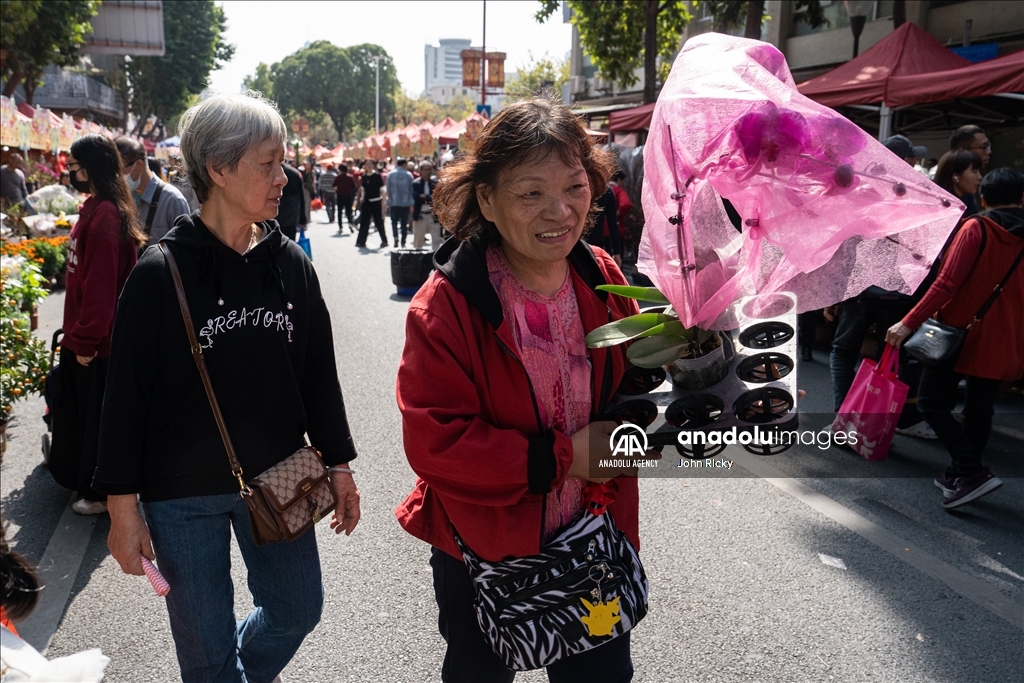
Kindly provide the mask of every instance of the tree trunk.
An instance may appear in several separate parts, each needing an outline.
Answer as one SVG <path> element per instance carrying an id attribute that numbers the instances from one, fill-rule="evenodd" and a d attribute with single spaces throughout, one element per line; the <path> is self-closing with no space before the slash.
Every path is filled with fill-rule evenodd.
<path id="1" fill-rule="evenodd" d="M 894 28 L 897 28 L 906 22 L 906 5 L 905 0 L 894 0 L 893 11 L 893 18 Z"/>
<path id="2" fill-rule="evenodd" d="M 39 79 L 42 73 L 42 69 L 37 70 L 29 70 L 25 72 L 22 84 L 25 93 L 27 105 L 33 105 L 34 99 L 34 93 L 38 86 Z"/>
<path id="3" fill-rule="evenodd" d="M 645 14 L 644 55 L 644 81 L 643 102 L 646 104 L 655 102 L 657 91 L 657 20 L 659 0 L 646 0 L 644 4 Z"/>
<path id="4" fill-rule="evenodd" d="M 747 3 L 747 12 L 744 37 L 751 39 L 760 40 L 761 36 L 761 31 L 762 19 L 764 11 L 764 0 L 749 0 Z"/>
<path id="5" fill-rule="evenodd" d="M 22 80 L 22 74 L 19 72 L 15 72 L 5 84 L 2 93 L 6 97 L 11 97 L 15 90 Z"/>

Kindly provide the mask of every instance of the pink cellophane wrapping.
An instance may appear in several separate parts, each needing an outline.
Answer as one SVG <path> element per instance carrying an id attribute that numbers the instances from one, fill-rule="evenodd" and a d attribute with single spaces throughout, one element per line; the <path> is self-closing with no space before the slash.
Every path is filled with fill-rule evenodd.
<path id="1" fill-rule="evenodd" d="M 645 176 L 642 195 L 646 224 L 639 251 L 639 267 L 670 300 L 684 324 L 717 330 L 735 326 L 730 306 L 741 297 L 787 290 L 796 294 L 800 312 L 821 308 L 854 296 L 872 285 L 909 294 L 921 283 L 962 212 L 964 204 L 935 185 L 842 115 L 799 94 L 780 50 L 767 43 L 713 33 L 690 38 L 679 55 L 657 103 L 644 152 Z M 742 235 L 731 224 L 721 201 L 723 195 L 731 201 L 743 219 Z"/>
<path id="2" fill-rule="evenodd" d="M 144 556 L 140 556 L 141 561 L 144 571 L 158 597 L 164 597 L 169 593 L 170 589 L 169 585 L 159 570 L 154 566 L 150 560 Z"/>

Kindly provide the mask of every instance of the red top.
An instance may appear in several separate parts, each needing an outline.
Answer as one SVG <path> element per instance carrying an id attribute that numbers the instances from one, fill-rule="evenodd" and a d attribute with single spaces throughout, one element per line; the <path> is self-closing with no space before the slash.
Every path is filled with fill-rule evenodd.
<path id="1" fill-rule="evenodd" d="M 934 316 L 941 322 L 955 327 L 966 328 L 1005 275 L 1024 245 L 1024 241 L 988 218 L 976 216 L 966 222 L 955 237 L 945 257 L 937 278 L 921 300 L 903 319 L 903 324 L 915 330 L 928 318 Z M 954 369 L 957 373 L 990 379 L 1015 380 L 1024 373 L 1024 296 L 1024 264 L 1021 263 L 987 312 L 968 332 Z M 985 245 L 980 254 L 982 230 L 986 231 Z"/>
<path id="2" fill-rule="evenodd" d="M 64 333 L 62 344 L 78 355 L 108 357 L 110 350 L 110 340 L 118 297 L 137 259 L 137 245 L 130 239 L 121 237 L 121 220 L 115 204 L 110 201 L 91 197 L 80 207 L 78 223 L 72 229 L 68 242 L 66 294 L 62 329 Z"/>
<path id="3" fill-rule="evenodd" d="M 418 476 L 414 491 L 394 510 L 400 524 L 411 534 L 455 557 L 462 557 L 454 538 L 453 525 L 473 552 L 488 561 L 536 555 L 541 549 L 542 521 L 546 495 L 530 493 L 528 471 L 530 439 L 539 432 L 530 383 L 508 319 L 495 328 L 449 279 L 436 270 L 410 303 L 406 325 L 406 342 L 397 377 L 397 396 L 403 419 L 403 435 L 407 459 Z M 636 302 L 609 294 L 605 303 L 575 269 L 569 267 L 585 332 L 636 312 Z M 588 350 L 593 367 L 592 404 L 598 406 L 603 392 L 615 390 L 626 367 L 625 347 Z M 639 548 L 637 478 L 620 476 L 617 499 L 608 509 L 620 530 Z M 554 429 L 555 476 L 550 491 L 556 491 L 565 483 L 573 458 L 571 437 Z M 609 255 L 599 249 L 593 249 L 605 282 L 627 284 Z"/>
<path id="4" fill-rule="evenodd" d="M 610 184 L 616 199 L 618 208 L 617 214 L 618 220 L 618 227 L 620 234 L 624 236 L 625 232 L 625 223 L 626 217 L 632 209 L 633 205 L 625 189 L 615 183 Z"/>

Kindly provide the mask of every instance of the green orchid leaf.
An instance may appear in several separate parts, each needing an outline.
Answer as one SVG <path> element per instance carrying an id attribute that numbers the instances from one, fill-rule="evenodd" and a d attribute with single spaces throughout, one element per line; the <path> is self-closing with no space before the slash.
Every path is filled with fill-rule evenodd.
<path id="1" fill-rule="evenodd" d="M 643 313 L 627 317 L 602 326 L 589 333 L 585 340 L 588 348 L 603 348 L 625 342 L 637 337 L 653 327 L 668 322 L 672 319 L 662 314 L 654 313 Z"/>
<path id="2" fill-rule="evenodd" d="M 658 290 L 652 287 L 646 287 L 615 285 L 599 285 L 596 289 L 628 298 L 645 301 L 663 304 L 670 304 L 669 300 Z"/>
<path id="3" fill-rule="evenodd" d="M 681 337 L 688 341 L 692 340 L 692 330 L 686 328 L 679 320 L 671 320 L 651 328 L 638 336 L 637 338 L 645 338 L 660 335 L 668 335 Z"/>
<path id="4" fill-rule="evenodd" d="M 627 350 L 627 356 L 634 365 L 645 368 L 654 368 L 663 366 L 679 358 L 687 347 L 688 341 L 680 336 L 663 334 L 638 340 Z"/>

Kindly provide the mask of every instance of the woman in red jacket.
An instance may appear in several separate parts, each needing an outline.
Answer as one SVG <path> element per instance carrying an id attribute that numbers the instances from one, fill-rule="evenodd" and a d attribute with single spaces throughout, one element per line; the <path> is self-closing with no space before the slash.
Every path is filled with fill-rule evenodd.
<path id="1" fill-rule="evenodd" d="M 600 284 L 626 284 L 610 255 L 580 240 L 593 220 L 593 198 L 604 191 L 613 166 L 611 155 L 594 148 L 580 122 L 566 107 L 536 100 L 508 106 L 485 127 L 473 151 L 446 166 L 432 204 L 441 222 L 453 235 L 435 255 L 437 270 L 411 302 L 407 319 L 407 337 L 397 381 L 406 455 L 418 477 L 414 490 L 395 512 L 406 531 L 430 544 L 440 632 L 448 643 L 441 676 L 444 681 L 512 681 L 514 674 L 492 650 L 477 622 L 472 584 L 455 539 L 455 531 L 472 552 L 487 562 L 534 555 L 581 511 L 581 494 L 590 477 L 587 457 L 609 457 L 608 439 L 615 423 L 598 420 L 626 370 L 625 348 L 587 349 L 583 337 L 594 328 L 636 312 L 635 302 L 594 290 Z M 598 647 L 565 658 L 547 667 L 550 681 L 628 681 L 632 676 L 628 632 Z M 618 528 L 639 548 L 637 479 L 620 476 L 617 500 L 608 507 Z"/>
<path id="2" fill-rule="evenodd" d="M 949 451 L 953 462 L 944 475 L 935 479 L 935 485 L 944 492 L 943 508 L 953 509 L 977 499 L 1003 485 L 981 462 L 990 435 L 995 397 L 1002 381 L 1019 379 L 1024 372 L 1024 265 L 1019 261 L 1024 245 L 1024 175 L 1012 168 L 1000 168 L 989 173 L 981 183 L 982 203 L 987 210 L 968 220 L 958 231 L 944 259 L 937 278 L 920 301 L 901 321 L 889 328 L 885 341 L 898 347 L 929 317 L 962 330 L 973 322 L 953 366 L 924 366 L 919 386 L 917 407 Z M 957 403 L 957 386 L 966 375 L 967 390 L 962 427 L 950 414 Z M 996 287 L 1009 274 L 1008 280 L 980 320 L 974 320 Z"/>
<path id="3" fill-rule="evenodd" d="M 68 163 L 72 187 L 90 196 L 80 208 L 78 221 L 71 232 L 68 243 L 66 290 L 61 348 L 61 381 L 66 410 L 54 412 L 54 439 L 51 454 L 51 468 L 61 484 L 75 488 L 82 497 L 72 507 L 78 514 L 100 514 L 106 510 L 105 497 L 90 486 L 96 463 L 99 420 L 117 300 L 130 272 L 136 263 L 138 248 L 146 242 L 138 225 L 135 204 L 122 171 L 121 159 L 113 142 L 100 134 L 90 134 L 78 139 L 71 147 Z"/>

